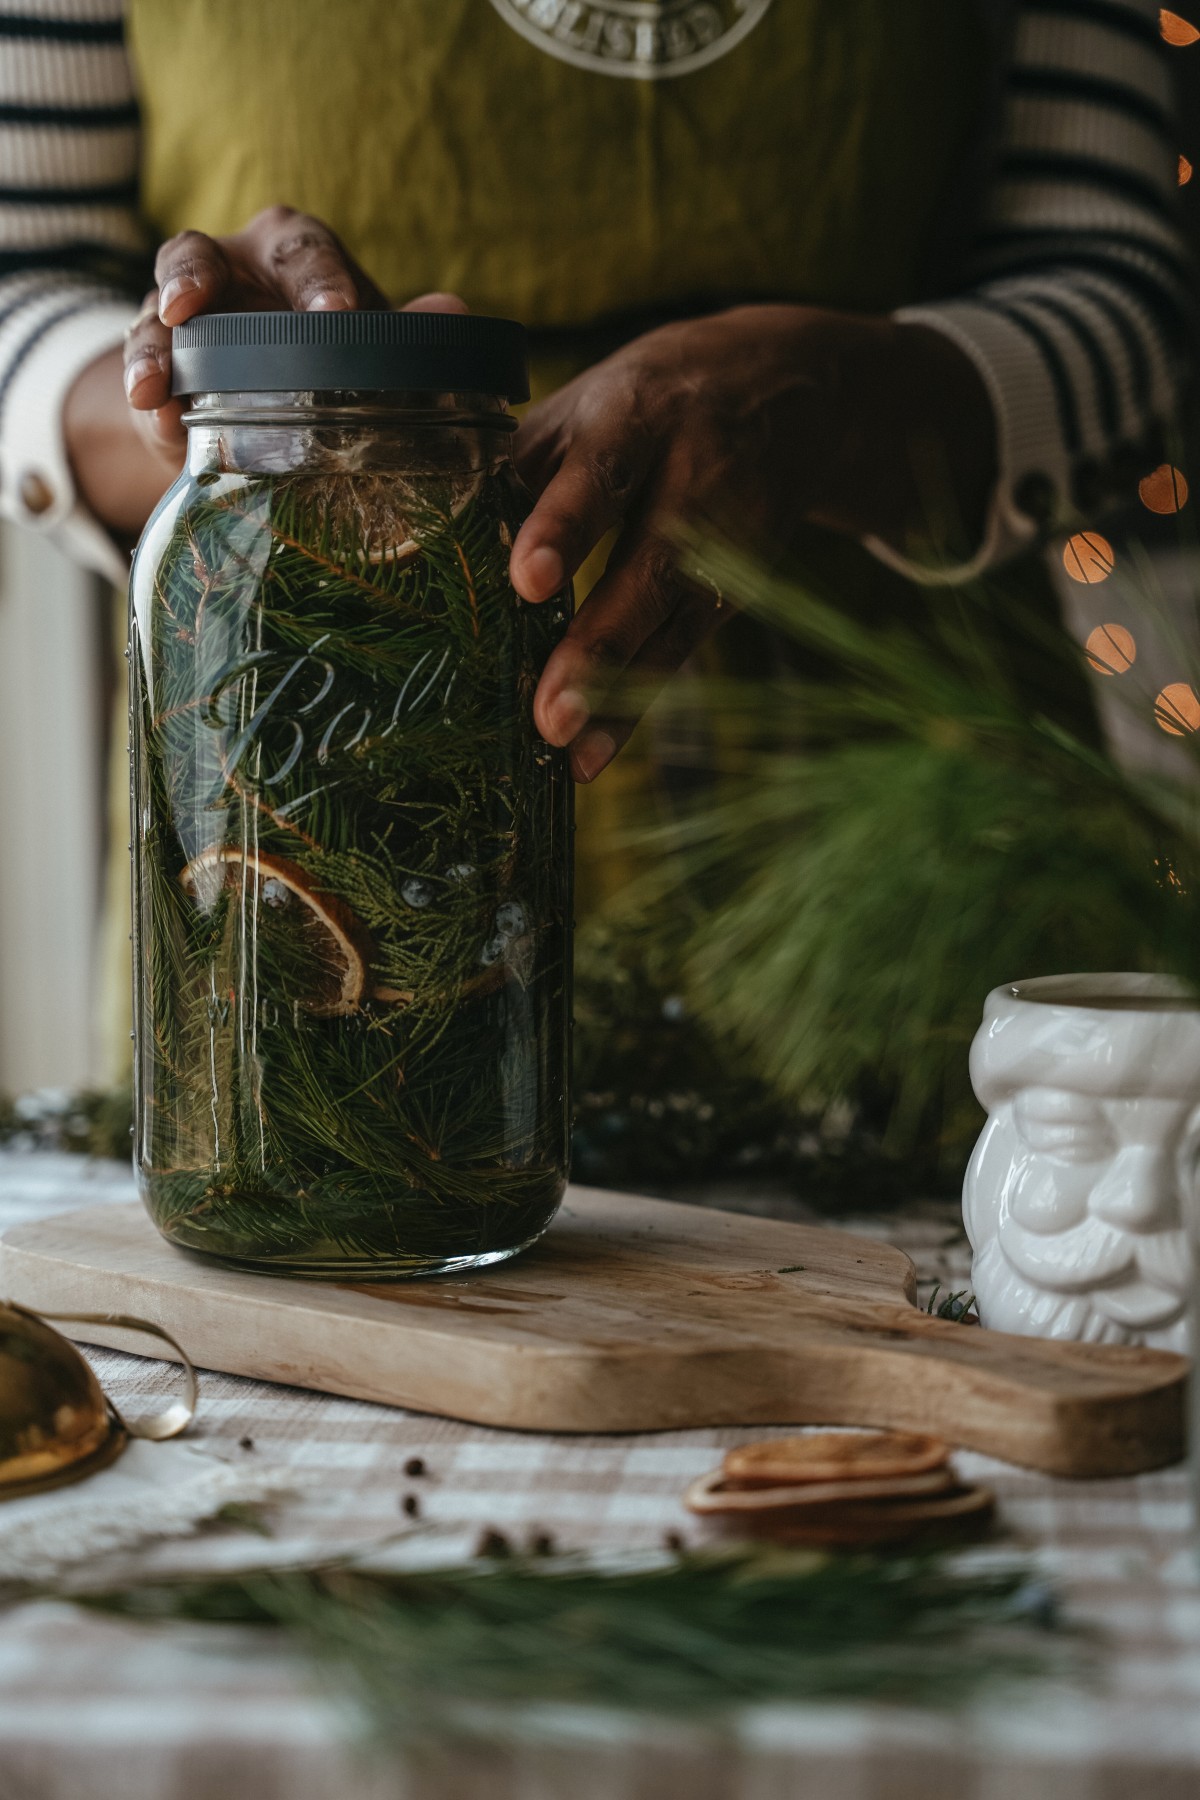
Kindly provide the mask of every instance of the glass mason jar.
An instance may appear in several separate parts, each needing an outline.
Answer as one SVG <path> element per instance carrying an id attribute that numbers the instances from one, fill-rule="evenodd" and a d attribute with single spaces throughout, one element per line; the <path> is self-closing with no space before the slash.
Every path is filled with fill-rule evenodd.
<path id="1" fill-rule="evenodd" d="M 545 1231 L 565 1188 L 569 1117 L 571 785 L 564 755 L 538 738 L 531 705 L 540 670 L 568 622 L 569 594 L 540 607 L 520 602 L 508 581 L 508 551 L 528 505 L 511 463 L 508 400 L 527 398 L 523 332 L 506 321 L 424 314 L 232 314 L 198 319 L 174 332 L 175 388 L 192 396 L 187 467 L 146 526 L 131 579 L 136 1169 L 148 1211 L 170 1242 L 251 1269 L 339 1279 L 418 1275 L 485 1265 L 514 1255 Z"/>

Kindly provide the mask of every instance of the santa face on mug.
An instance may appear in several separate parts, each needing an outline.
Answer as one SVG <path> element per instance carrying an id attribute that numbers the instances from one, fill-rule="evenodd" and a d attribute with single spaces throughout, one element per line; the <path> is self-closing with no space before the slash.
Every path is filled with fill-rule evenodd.
<path id="1" fill-rule="evenodd" d="M 1064 1001 L 1065 983 L 1029 983 L 991 995 L 971 1055 L 972 1084 L 990 1116 L 967 1170 L 963 1214 L 975 1254 L 973 1280 L 983 1324 L 1001 1330 L 1065 1339 L 1185 1349 L 1191 1266 L 1185 1216 L 1200 1146 L 1200 1013 L 1119 989 L 1094 977 L 1081 979 L 1080 1000 Z M 1042 989 L 1046 999 L 1022 998 Z"/>

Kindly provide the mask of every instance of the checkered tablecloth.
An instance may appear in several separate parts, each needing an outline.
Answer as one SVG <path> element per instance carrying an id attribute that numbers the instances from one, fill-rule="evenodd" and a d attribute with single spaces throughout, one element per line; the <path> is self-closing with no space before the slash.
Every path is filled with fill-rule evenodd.
<path id="1" fill-rule="evenodd" d="M 1103 1633 L 1101 1685 L 1087 1691 L 1032 1689 L 951 1715 L 863 1706 L 774 1706 L 746 1710 L 727 1731 L 561 1709 L 532 1714 L 514 1741 L 429 1762 L 364 1749 L 341 1702 L 284 1648 L 230 1629 L 117 1623 L 46 1602 L 7 1613 L 0 1624 L 0 1800 L 437 1800 L 826 1800 L 924 1800 L 941 1792 L 966 1800 L 1190 1800 L 1200 1795 L 1200 1582 L 1183 1471 L 1104 1483 L 1062 1483 L 962 1452 L 960 1470 L 993 1486 L 1011 1538 L 1041 1557 L 1077 1616 Z M 465 1551 L 485 1528 L 502 1530 L 515 1540 L 550 1532 L 563 1547 L 657 1547 L 670 1531 L 696 1535 L 680 1493 L 728 1445 L 763 1433 L 727 1429 L 586 1438 L 506 1433 L 211 1373 L 204 1377 L 198 1438 L 227 1454 L 294 1471 L 297 1489 L 276 1514 L 272 1555 L 302 1557 L 384 1538 L 404 1523 L 403 1496 L 418 1491 L 423 1518 Z M 132 1185 L 122 1168 L 43 1154 L 0 1156 L 0 1227 L 92 1201 L 129 1199 Z M 928 1280 L 961 1287 L 964 1253 L 950 1211 L 926 1204 L 897 1219 L 847 1221 L 904 1244 Z M 152 1544 L 113 1560 L 112 1573 L 217 1568 L 247 1561 L 257 1546 L 244 1532 L 229 1530 Z M 176 1381 L 176 1371 L 156 1362 L 96 1350 L 92 1359 L 117 1405 L 149 1410 Z M 403 1464 L 419 1455 L 425 1476 L 406 1477 Z"/>

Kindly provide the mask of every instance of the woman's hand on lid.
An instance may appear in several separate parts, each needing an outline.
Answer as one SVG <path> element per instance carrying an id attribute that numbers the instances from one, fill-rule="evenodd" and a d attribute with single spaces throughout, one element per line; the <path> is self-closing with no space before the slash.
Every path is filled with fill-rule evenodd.
<path id="1" fill-rule="evenodd" d="M 81 371 L 65 398 L 63 424 L 66 446 L 81 500 L 123 547 L 133 544 L 163 492 L 183 467 L 186 434 L 182 425 L 183 402 L 171 396 L 171 328 L 204 311 L 382 309 L 390 303 L 327 225 L 286 205 L 261 211 L 241 232 L 220 239 L 194 231 L 183 232 L 162 246 L 156 259 L 155 282 L 121 349 L 104 353 Z M 450 294 L 426 294 L 408 303 L 411 309 L 465 312 L 464 302 Z"/>
<path id="2" fill-rule="evenodd" d="M 124 390 L 147 444 L 178 465 L 185 437 L 182 421 L 183 403 L 171 395 L 171 329 L 202 312 L 276 310 L 319 312 L 388 309 L 390 302 L 326 223 L 283 204 L 259 212 L 240 233 L 218 238 L 188 229 L 162 244 L 155 261 L 155 284 L 125 341 Z M 408 304 L 413 310 L 466 311 L 464 303 L 452 294 L 426 294 Z"/>
<path id="3" fill-rule="evenodd" d="M 181 420 L 184 403 L 171 395 L 171 329 L 202 312 L 267 310 L 336 311 L 387 307 L 386 299 L 325 223 L 282 204 L 259 212 L 240 233 L 218 238 L 193 230 L 183 231 L 160 246 L 155 262 L 155 283 L 124 343 L 124 391 L 146 443 L 168 460 L 179 463 L 185 438 Z"/>

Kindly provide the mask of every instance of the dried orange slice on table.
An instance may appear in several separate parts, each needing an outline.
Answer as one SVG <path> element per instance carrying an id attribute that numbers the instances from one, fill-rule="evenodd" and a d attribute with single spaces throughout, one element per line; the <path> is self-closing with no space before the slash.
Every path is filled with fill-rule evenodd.
<path id="1" fill-rule="evenodd" d="M 737 1447 L 726 1454 L 722 1467 L 690 1484 L 684 1502 L 693 1513 L 725 1529 L 789 1544 L 830 1549 L 862 1549 L 974 1535 L 991 1519 L 995 1501 L 989 1490 L 961 1482 L 950 1465 L 947 1445 L 930 1436 L 908 1433 L 827 1432 L 770 1440 Z"/>
<path id="2" fill-rule="evenodd" d="M 764 1485 L 878 1479 L 920 1475 L 945 1466 L 949 1453 L 945 1442 L 925 1434 L 857 1432 L 824 1432 L 765 1441 L 737 1447 L 726 1454 L 722 1470 L 727 1479 L 743 1484 Z"/>
<path id="3" fill-rule="evenodd" d="M 731 1482 L 722 1469 L 713 1471 L 692 1483 L 685 1498 L 690 1510 L 697 1513 L 724 1517 L 751 1516 L 765 1509 L 806 1511 L 842 1502 L 859 1503 L 879 1498 L 921 1498 L 945 1492 L 958 1484 L 949 1468 L 913 1476 L 859 1481 L 820 1481 L 765 1487 Z"/>

